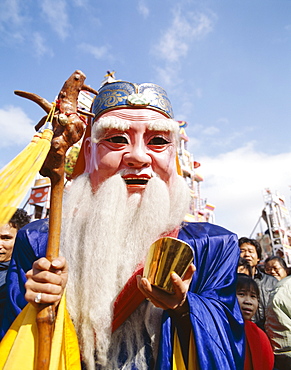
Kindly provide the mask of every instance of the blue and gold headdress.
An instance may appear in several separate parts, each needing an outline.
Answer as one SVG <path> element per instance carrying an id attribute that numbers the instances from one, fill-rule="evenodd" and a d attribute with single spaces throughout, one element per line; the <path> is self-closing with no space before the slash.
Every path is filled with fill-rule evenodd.
<path id="1" fill-rule="evenodd" d="M 101 114 L 110 110 L 128 107 L 129 108 L 147 108 L 159 111 L 169 118 L 174 118 L 172 107 L 165 90 L 156 84 L 148 83 L 137 84 L 124 81 L 117 81 L 112 83 L 108 83 L 104 85 L 99 89 L 99 93 L 93 102 L 92 111 L 95 115 L 95 121 Z"/>

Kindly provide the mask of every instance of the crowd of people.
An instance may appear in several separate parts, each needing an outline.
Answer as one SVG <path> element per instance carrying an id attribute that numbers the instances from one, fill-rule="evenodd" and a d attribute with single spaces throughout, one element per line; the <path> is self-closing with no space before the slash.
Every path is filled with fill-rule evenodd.
<path id="1" fill-rule="evenodd" d="M 263 265 L 259 266 L 262 256 L 262 249 L 260 244 L 257 240 L 244 237 L 239 238 L 239 244 L 241 252 L 238 267 L 238 273 L 247 276 L 256 284 L 254 296 L 257 297 L 258 302 L 257 307 L 253 313 L 251 319 L 261 331 L 261 335 L 265 332 L 263 342 L 268 338 L 268 345 L 271 344 L 274 355 L 273 361 L 274 365 L 274 369 L 283 370 L 291 368 L 291 311 L 290 307 L 291 299 L 291 283 L 289 275 L 290 271 L 282 257 L 278 256 L 270 256 L 263 261 Z M 246 297 L 246 305 L 253 308 L 253 303 L 251 297 Z M 268 358 L 268 349 L 266 348 L 261 352 L 267 355 L 264 359 Z M 253 343 L 254 347 L 258 348 L 259 338 Z M 247 339 L 247 326 L 245 326 L 246 334 Z M 270 360 L 269 365 L 273 368 Z M 258 353 L 254 352 L 255 357 Z"/>
<path id="2" fill-rule="evenodd" d="M 45 258 L 48 233 L 48 218 L 31 222 L 24 210 L 18 210 L 15 215 L 21 212 L 23 224 L 14 219 L 0 228 L 1 338 L 6 334 L 14 320 L 29 302 L 36 308 L 40 304 L 53 304 L 57 308 L 65 291 L 68 310 L 77 334 L 83 369 L 186 369 L 281 370 L 291 368 L 291 294 L 289 271 L 283 259 L 276 256 L 267 257 L 262 270 L 262 248 L 257 240 L 244 237 L 238 238 L 235 234 L 219 226 L 205 222 L 190 223 L 183 220 L 189 209 L 190 192 L 187 184 L 177 172 L 176 161 L 179 127 L 174 118 L 170 101 L 162 88 L 154 84 L 132 84 L 121 80 L 102 86 L 93 104 L 94 122 L 90 125 L 81 149 L 83 156 L 78 163 L 80 175 L 74 180 L 64 199 L 61 245 L 61 256 L 51 261 Z M 179 239 L 191 245 L 194 261 L 182 277 L 172 271 L 171 277 L 174 293 L 170 294 L 151 284 L 142 274 L 143 263 L 150 245 L 159 238 L 166 236 Z"/>

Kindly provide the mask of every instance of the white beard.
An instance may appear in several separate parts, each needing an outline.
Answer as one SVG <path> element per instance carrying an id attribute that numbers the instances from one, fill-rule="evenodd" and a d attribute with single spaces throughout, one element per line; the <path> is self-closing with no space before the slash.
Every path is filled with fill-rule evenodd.
<path id="1" fill-rule="evenodd" d="M 109 362 L 114 369 L 114 359 L 108 359 L 108 351 L 111 341 L 111 328 L 113 313 L 113 304 L 117 296 L 133 273 L 140 262 L 144 261 L 147 252 L 150 245 L 163 234 L 171 231 L 179 226 L 189 209 L 189 188 L 183 179 L 179 177 L 171 189 L 171 194 L 166 184 L 158 178 L 152 178 L 147 185 L 143 195 L 136 193 L 128 196 L 126 185 L 120 175 L 115 175 L 104 182 L 95 194 L 92 193 L 88 175 L 83 175 L 74 181 L 65 198 L 63 212 L 64 216 L 61 241 L 61 250 L 69 265 L 69 278 L 67 286 L 67 304 L 77 332 L 82 355 L 88 369 L 95 369 L 95 362 L 110 369 Z M 121 336 L 115 335 L 116 339 Z"/>

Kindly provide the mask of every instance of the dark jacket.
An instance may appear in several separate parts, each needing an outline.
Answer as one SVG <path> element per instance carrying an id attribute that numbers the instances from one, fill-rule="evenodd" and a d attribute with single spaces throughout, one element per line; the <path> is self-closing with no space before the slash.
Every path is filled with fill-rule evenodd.
<path id="1" fill-rule="evenodd" d="M 6 277 L 9 265 L 10 264 L 10 260 L 5 262 L 0 262 L 0 323 L 4 314 L 5 313 L 3 313 L 6 300 Z"/>
<path id="2" fill-rule="evenodd" d="M 272 276 L 260 271 L 260 270 L 256 268 L 256 273 L 255 271 L 254 279 L 258 285 L 260 294 L 259 305 L 258 309 L 252 320 L 253 321 L 262 329 L 264 330 L 265 318 L 265 311 L 269 300 L 270 294 L 276 286 L 278 282 L 278 280 Z"/>

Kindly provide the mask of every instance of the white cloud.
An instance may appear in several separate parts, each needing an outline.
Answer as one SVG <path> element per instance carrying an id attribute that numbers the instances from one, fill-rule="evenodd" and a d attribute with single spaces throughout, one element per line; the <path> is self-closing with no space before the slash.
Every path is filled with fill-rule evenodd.
<path id="1" fill-rule="evenodd" d="M 145 1 L 143 0 L 139 0 L 138 3 L 138 12 L 145 18 L 147 18 L 149 15 L 149 8 L 147 6 Z"/>
<path id="2" fill-rule="evenodd" d="M 73 0 L 73 2 L 75 6 L 84 8 L 88 7 L 89 3 L 90 0 Z"/>
<path id="3" fill-rule="evenodd" d="M 173 87 L 173 88 L 177 86 L 178 84 L 182 82 L 182 80 L 179 76 L 179 69 L 174 67 L 176 66 L 170 64 L 168 64 L 162 67 L 158 66 L 155 69 L 161 81 L 163 86 Z"/>
<path id="4" fill-rule="evenodd" d="M 33 42 L 35 49 L 36 56 L 39 58 L 43 57 L 45 55 L 52 57 L 54 54 L 52 50 L 48 48 L 45 39 L 37 32 L 36 31 L 33 35 Z"/>
<path id="5" fill-rule="evenodd" d="M 48 22 L 51 27 L 59 36 L 63 40 L 68 36 L 69 32 L 70 26 L 68 18 L 66 2 L 65 0 L 43 0 L 39 3 L 41 4 L 41 8 L 44 14 L 44 19 Z"/>
<path id="6" fill-rule="evenodd" d="M 200 99 L 201 97 L 202 99 L 202 89 L 198 87 L 196 88 L 195 89 L 195 96 Z"/>
<path id="7" fill-rule="evenodd" d="M 18 26 L 22 25 L 25 20 L 25 18 L 22 13 L 22 2 L 18 0 L 5 0 L 1 2 L 0 9 L 1 10 L 0 15 L 0 22 L 6 22 L 14 25 L 18 25 Z"/>
<path id="8" fill-rule="evenodd" d="M 25 39 L 23 34 L 26 29 L 26 25 L 29 20 L 25 13 L 25 8 L 26 4 L 20 0 L 3 0 L 0 4 L 0 39 L 9 44 L 16 42 L 21 42 Z"/>
<path id="9" fill-rule="evenodd" d="M 194 42 L 199 41 L 213 30 L 216 15 L 210 12 L 207 14 L 190 11 L 176 6 L 173 10 L 173 19 L 168 29 L 162 30 L 160 38 L 155 42 L 151 51 L 158 60 L 159 67 L 156 67 L 158 78 L 163 86 L 177 86 L 180 81 L 180 74 L 184 60 L 188 55 Z M 197 94 L 197 98 L 201 98 L 202 90 L 197 86 L 195 92 Z M 164 66 L 161 66 L 161 61 L 164 61 Z"/>
<path id="10" fill-rule="evenodd" d="M 229 119 L 225 117 L 222 117 L 218 119 L 217 122 L 219 124 L 228 124 L 229 123 Z"/>
<path id="11" fill-rule="evenodd" d="M 111 57 L 109 53 L 109 48 L 108 46 L 104 46 L 98 47 L 87 43 L 83 43 L 78 45 L 78 48 L 94 56 L 95 59 L 101 59 L 105 57 L 107 58 Z"/>
<path id="12" fill-rule="evenodd" d="M 155 49 L 155 54 L 160 58 L 168 62 L 173 63 L 178 61 L 182 58 L 187 56 L 191 43 L 196 40 L 200 39 L 213 30 L 213 20 L 205 14 L 200 13 L 186 12 L 184 13 L 179 9 L 174 11 L 174 15 L 172 23 L 168 29 L 162 35 Z"/>
<path id="13" fill-rule="evenodd" d="M 250 133 L 255 129 L 252 127 L 247 125 L 237 130 L 234 126 L 229 124 L 228 120 L 219 119 L 212 125 L 202 124 L 198 122 L 189 124 L 189 135 L 190 139 L 189 146 L 190 151 L 194 151 L 203 155 L 214 152 L 217 153 L 225 153 L 237 148 L 241 147 L 247 141 L 249 141 Z M 196 137 L 196 142 L 195 147 L 192 143 L 192 137 Z M 252 140 L 251 145 L 255 146 L 258 142 L 256 140 Z"/>
<path id="14" fill-rule="evenodd" d="M 214 126 L 210 126 L 208 127 L 203 130 L 203 134 L 208 136 L 212 136 L 218 134 L 220 132 L 219 128 L 218 128 Z"/>
<path id="15" fill-rule="evenodd" d="M 29 144 L 35 132 L 33 126 L 33 122 L 25 113 L 21 108 L 12 106 L 8 106 L 0 109 L 0 123 L 1 135 L 0 148 L 6 148 L 13 147 L 18 145 L 22 145 Z"/>
<path id="16" fill-rule="evenodd" d="M 263 193 L 264 189 L 269 188 L 274 192 L 277 191 L 285 197 L 288 205 L 288 200 L 291 182 L 291 153 L 285 153 L 276 155 L 272 155 L 256 152 L 252 144 L 250 144 L 235 150 L 218 156 L 214 158 L 210 157 L 198 158 L 201 165 L 200 171 L 203 175 L 204 181 L 201 185 L 201 192 L 202 198 L 207 198 L 209 202 L 215 205 L 216 223 L 227 228 L 241 236 L 249 236 L 253 231 L 261 215 L 264 205 Z M 263 232 L 267 227 L 262 220 Z"/>

